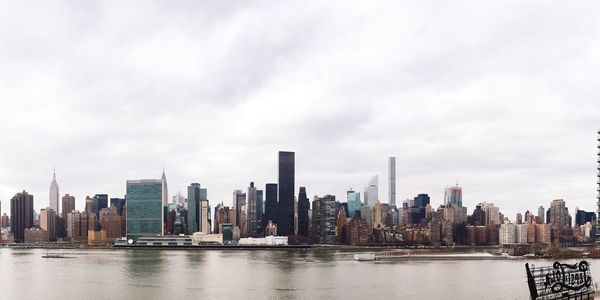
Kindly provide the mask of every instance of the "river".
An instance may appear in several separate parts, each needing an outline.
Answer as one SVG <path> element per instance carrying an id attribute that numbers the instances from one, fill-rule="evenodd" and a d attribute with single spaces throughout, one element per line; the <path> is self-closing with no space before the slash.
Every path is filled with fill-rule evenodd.
<path id="1" fill-rule="evenodd" d="M 0 252 L 0 293 L 2 299 L 241 299 L 529 299 L 524 266 L 525 260 L 390 261 L 360 262 L 352 260 L 351 254 L 337 251 L 289 251 L 265 250 L 243 251 L 219 250 L 143 250 L 103 249 L 51 250 L 51 253 L 61 253 L 70 258 L 56 259 L 42 258 L 48 251 L 40 249 L 16 249 L 2 248 Z M 600 260 L 590 260 L 593 277 L 596 281 L 600 278 Z M 550 265 L 552 261 L 534 260 L 537 265 Z"/>

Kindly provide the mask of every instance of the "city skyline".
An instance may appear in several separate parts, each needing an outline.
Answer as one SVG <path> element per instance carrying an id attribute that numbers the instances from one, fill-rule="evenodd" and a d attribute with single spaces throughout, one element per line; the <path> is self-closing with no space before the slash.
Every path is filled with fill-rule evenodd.
<path id="1" fill-rule="evenodd" d="M 463 206 L 471 207 L 483 201 L 496 203 L 510 217 L 562 197 L 572 209 L 596 210 L 596 133 L 600 112 L 594 75 L 600 66 L 597 56 L 598 34 L 595 3 L 586 8 L 568 5 L 529 5 L 525 3 L 439 3 L 434 7 L 426 3 L 373 3 L 367 7 L 343 2 L 305 5 L 289 3 L 248 3 L 240 5 L 152 2 L 142 7 L 105 3 L 40 7 L 7 2 L 5 20 L 11 29 L 0 31 L 1 40 L 10 41 L 0 48 L 0 63 L 3 67 L 0 83 L 0 132 L 4 144 L 0 157 L 0 198 L 4 212 L 13 194 L 25 189 L 35 196 L 36 210 L 46 207 L 52 167 L 56 163 L 60 195 L 73 194 L 80 209 L 85 196 L 100 193 L 122 198 L 128 178 L 156 178 L 165 164 L 171 195 L 185 191 L 190 182 L 198 182 L 210 190 L 210 201 L 229 201 L 232 189 L 244 189 L 251 180 L 259 186 L 277 181 L 277 163 L 273 153 L 283 149 L 297 152 L 296 187 L 305 186 L 309 197 L 331 194 L 342 200 L 349 186 L 361 192 L 364 182 L 375 173 L 379 175 L 379 196 L 387 195 L 387 157 L 396 156 L 397 202 L 428 192 L 434 204 L 442 202 L 444 190 L 458 176 L 464 189 Z"/>
<path id="2" fill-rule="evenodd" d="M 363 198 L 365 197 L 366 190 L 371 181 L 375 182 L 377 187 L 378 201 L 381 203 L 389 203 L 389 186 L 387 187 L 388 191 L 387 195 L 381 195 L 381 189 L 383 188 L 378 182 L 377 177 L 380 175 L 375 175 L 370 177 L 365 188 L 362 192 L 360 190 L 356 192 L 361 193 Z M 482 203 L 493 203 L 500 208 L 500 212 L 506 217 L 514 223 L 516 220 L 515 216 L 531 209 L 528 207 L 521 210 L 516 210 L 514 214 L 506 213 L 502 207 L 502 203 L 491 201 L 480 201 L 475 203 L 471 206 L 463 205 L 469 209 L 473 208 Z M 166 185 L 167 180 L 164 165 L 163 167 L 160 182 L 161 182 L 162 188 L 161 200 L 165 205 L 165 199 L 168 199 L 167 203 L 173 202 L 172 197 L 180 195 L 180 191 L 169 194 L 168 193 Z M 455 185 L 447 185 L 444 189 L 443 196 L 439 203 L 436 203 L 435 198 L 432 202 L 432 207 L 435 208 L 441 205 L 446 205 L 450 195 L 448 191 L 455 189 L 462 191 L 463 185 L 459 185 L 458 178 Z M 53 191 L 57 188 L 56 169 L 54 166 L 52 176 L 52 183 L 50 187 L 50 195 L 52 196 Z M 292 170 L 295 170 L 295 152 L 279 151 L 279 158 L 281 161 L 281 154 L 291 154 L 292 164 Z M 75 200 L 75 208 L 78 210 L 82 210 L 86 206 L 85 199 L 81 201 Z M 585 207 L 575 206 L 568 206 L 571 212 L 575 212 L 576 208 L 579 209 L 589 211 L 596 212 L 596 209 L 586 209 Z M 226 200 L 214 201 L 215 204 L 219 203 L 223 203 L 228 206 L 233 207 L 235 206 L 232 199 L 231 203 Z M 403 202 L 413 200 L 410 196 L 397 202 L 397 206 L 401 207 Z M 35 206 L 35 200 L 33 210 L 40 212 L 40 211 L 51 206 L 42 206 L 41 207 Z M 391 159 L 396 157 L 388 157 L 387 164 L 388 180 L 389 182 L 390 163 Z M 368 204 L 365 199 L 361 199 L 361 203 L 367 206 L 372 206 L 374 200 L 370 200 Z M 188 197 L 189 199 L 189 187 L 196 185 L 200 190 L 200 185 L 197 183 L 190 183 L 187 189 Z M 558 197 L 548 201 L 548 204 L 557 199 L 564 200 L 569 204 L 568 199 Z M 315 194 L 310 197 L 317 196 L 319 197 L 327 195 L 333 195 L 337 197 L 335 194 L 330 193 L 326 193 L 321 195 Z M 101 196 L 112 198 L 121 196 L 101 194 Z M 207 198 L 207 188 L 202 188 L 204 197 Z M 59 199 L 65 196 L 73 197 L 74 196 L 67 193 L 64 195 L 59 195 Z M 459 203 L 462 203 L 462 192 L 460 192 L 459 195 Z M 425 191 L 418 194 L 427 194 L 431 197 L 431 193 Z M 347 198 L 338 198 L 342 202 L 346 202 Z M 6 212 L 10 217 L 10 211 L 3 210 L 2 213 Z M 233 191 L 235 193 L 239 191 L 236 187 Z M 96 199 L 99 194 L 96 194 L 92 199 Z M 22 190 L 28 192 L 28 194 L 33 195 L 33 194 L 26 190 Z M 301 187 L 305 191 L 306 193 L 306 187 Z M 267 182 L 263 184 L 265 185 L 271 184 Z M 212 199 L 208 198 L 208 200 L 212 203 Z M 544 207 L 545 203 L 539 203 Z M 145 180 L 156 180 L 154 179 L 142 179 Z M 299 195 L 294 194 L 294 198 Z M 76 203 L 84 201 L 78 205 Z M 531 208 L 532 212 L 536 208 Z M 294 185 L 298 186 L 297 181 Z M 130 182 L 129 178 L 126 182 Z M 600 129 L 597 133 L 600 134 Z M 600 138 L 597 139 L 600 143 Z M 89 197 L 89 194 L 84 197 Z M 95 212 L 99 211 L 97 208 Z M 395 162 L 394 164 L 394 170 L 395 168 Z M 345 192 L 347 195 L 348 191 Z"/>

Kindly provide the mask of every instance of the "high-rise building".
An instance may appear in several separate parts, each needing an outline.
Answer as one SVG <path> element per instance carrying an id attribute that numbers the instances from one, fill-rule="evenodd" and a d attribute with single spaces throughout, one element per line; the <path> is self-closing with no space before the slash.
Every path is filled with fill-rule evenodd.
<path id="1" fill-rule="evenodd" d="M 21 193 L 17 193 L 11 200 L 11 230 L 14 236 L 14 241 L 18 243 L 24 242 L 24 230 L 33 227 L 34 212 L 33 207 L 33 195 L 28 194 L 25 190 Z"/>
<path id="2" fill-rule="evenodd" d="M 162 205 L 164 206 L 168 206 L 168 190 L 167 181 L 164 168 L 163 169 L 163 170 L 161 178 L 162 192 L 161 196 L 162 200 Z"/>
<path id="3" fill-rule="evenodd" d="M 348 213 L 350 218 L 354 218 L 358 216 L 360 213 L 361 206 L 360 193 L 356 192 L 351 189 L 347 192 Z"/>
<path id="4" fill-rule="evenodd" d="M 163 226 L 164 214 L 162 198 L 162 190 L 163 184 L 161 180 L 151 179 L 146 179 L 142 180 L 127 180 L 127 208 L 126 231 L 127 238 L 135 240 L 142 236 L 159 236 L 163 234 Z"/>
<path id="5" fill-rule="evenodd" d="M 115 207 L 116 211 L 119 216 L 121 216 L 123 215 L 123 211 L 125 207 L 126 199 L 124 198 L 110 198 L 110 207 Z M 109 238 L 111 237 L 106 236 Z"/>
<path id="6" fill-rule="evenodd" d="M 233 200 L 233 207 L 236 213 L 236 223 L 232 225 L 239 227 L 238 228 L 241 230 L 243 226 L 245 221 L 245 217 L 242 217 L 242 214 L 244 210 L 245 212 L 246 200 L 246 193 L 244 193 L 240 190 L 234 190 L 233 195 L 234 199 Z"/>
<path id="7" fill-rule="evenodd" d="M 393 206 L 396 206 L 396 157 L 389 157 L 388 164 L 388 179 L 389 183 L 388 190 L 389 204 Z"/>
<path id="8" fill-rule="evenodd" d="M 48 207 L 49 208 L 41 209 L 40 212 L 40 226 L 42 229 L 47 231 L 48 235 L 48 240 L 45 242 L 49 242 L 56 241 L 56 213 L 52 208 Z"/>
<path id="9" fill-rule="evenodd" d="M 92 198 L 88 196 L 86 196 L 85 202 L 85 206 L 83 211 L 86 212 L 91 212 L 92 206 Z"/>
<path id="10" fill-rule="evenodd" d="M 456 186 L 447 188 L 445 190 L 444 197 L 445 201 L 444 202 L 447 207 L 452 206 L 462 207 L 462 188 L 458 186 L 458 183 Z"/>
<path id="11" fill-rule="evenodd" d="M 313 201 L 312 208 L 313 206 L 312 215 L 312 238 L 314 243 L 321 244 L 334 244 L 336 240 L 336 205 L 335 196 L 327 195 L 321 198 L 317 198 Z"/>
<path id="12" fill-rule="evenodd" d="M 362 206 L 360 210 L 360 217 L 366 221 L 368 228 L 369 235 L 373 230 L 373 211 L 371 207 L 366 205 L 364 206 Z M 313 209 L 314 211 L 314 206 Z"/>
<path id="13" fill-rule="evenodd" d="M 198 183 L 191 183 L 188 187 L 188 191 L 187 195 L 188 199 L 188 216 L 187 220 L 188 222 L 187 226 L 188 230 L 188 234 L 192 234 L 199 231 L 199 205 L 201 198 L 201 185 Z"/>
<path id="14" fill-rule="evenodd" d="M 50 186 L 49 199 L 49 207 L 53 209 L 56 213 L 60 212 L 59 207 L 59 187 L 56 178 L 55 169 L 53 172 L 53 178 Z"/>
<path id="15" fill-rule="evenodd" d="M 10 227 L 10 220 L 9 216 L 5 213 L 2 214 L 1 222 L 1 226 L 2 228 L 6 228 Z"/>
<path id="16" fill-rule="evenodd" d="M 542 224 L 546 223 L 545 222 L 545 210 L 543 206 L 539 206 L 537 215 L 539 223 Z"/>
<path id="17" fill-rule="evenodd" d="M 516 237 L 517 229 L 515 224 L 511 223 L 506 223 L 508 224 L 503 224 L 500 226 L 499 235 L 499 243 L 502 245 L 511 244 L 515 244 L 517 241 Z"/>
<path id="18" fill-rule="evenodd" d="M 370 178 L 365 186 L 364 193 L 364 201 L 365 205 L 371 207 L 374 205 L 375 201 L 379 200 L 378 195 L 378 176 L 376 175 Z"/>
<path id="19" fill-rule="evenodd" d="M 595 224 L 596 220 L 596 216 L 595 212 L 587 212 L 583 210 L 576 209 L 575 224 L 578 226 L 584 225 L 588 222 Z"/>
<path id="20" fill-rule="evenodd" d="M 491 224 L 498 225 L 502 223 L 500 219 L 500 217 L 499 208 L 494 206 L 494 205 L 495 204 L 491 203 L 484 202 L 479 204 L 479 205 L 485 213 L 486 221 L 485 225 Z"/>
<path id="21" fill-rule="evenodd" d="M 278 234 L 282 236 L 294 235 L 294 208 L 295 176 L 295 153 L 291 152 L 279 151 L 278 182 L 278 195 L 277 214 L 276 221 Z"/>
<path id="22" fill-rule="evenodd" d="M 265 228 L 269 221 L 276 223 L 275 216 L 276 218 L 277 202 L 277 198 L 278 188 L 277 184 L 273 183 L 267 183 L 265 187 L 265 206 L 263 218 L 263 228 Z"/>
<path id="23" fill-rule="evenodd" d="M 206 199 L 202 199 L 199 201 L 198 218 L 198 226 L 199 224 L 198 232 L 201 232 L 205 234 L 210 234 L 211 232 L 210 221 L 211 216 L 210 215 L 210 210 L 209 201 Z"/>
<path id="24" fill-rule="evenodd" d="M 373 206 L 373 227 L 376 228 L 383 228 L 384 226 L 382 218 L 383 217 L 382 210 L 382 206 L 380 202 L 376 200 Z"/>
<path id="25" fill-rule="evenodd" d="M 257 206 L 258 206 L 257 199 L 257 190 L 255 186 L 254 187 L 254 182 L 251 182 L 247 192 L 247 202 L 246 219 L 247 223 L 245 227 L 245 234 L 249 236 L 256 236 L 258 232 L 260 225 L 259 226 L 261 220 L 257 219 L 258 215 Z"/>
<path id="26" fill-rule="evenodd" d="M 256 216 L 257 222 L 257 234 L 261 235 L 264 231 L 264 227 L 262 225 L 263 216 L 264 212 L 264 191 L 262 190 L 258 190 L 256 191 L 257 195 L 257 201 L 256 210 L 257 218 Z"/>
<path id="27" fill-rule="evenodd" d="M 65 218 L 66 218 L 68 213 L 74 210 L 75 210 L 75 197 L 68 194 L 64 194 L 66 195 L 62 197 L 62 217 Z"/>
<path id="28" fill-rule="evenodd" d="M 308 212 L 310 208 L 310 202 L 307 196 L 306 189 L 305 187 L 300 187 L 298 197 L 298 235 L 308 237 L 309 235 L 309 214 Z"/>
<path id="29" fill-rule="evenodd" d="M 106 237 L 109 239 L 116 239 L 121 237 L 122 218 L 117 212 L 117 207 L 113 206 L 107 208 L 103 208 L 100 212 L 100 217 L 99 221 L 101 225 L 101 229 L 106 232 Z"/>
<path id="30" fill-rule="evenodd" d="M 523 215 L 521 213 L 517 213 L 516 216 L 516 224 L 522 224 L 523 222 Z"/>
<path id="31" fill-rule="evenodd" d="M 95 214 L 97 220 L 99 220 L 100 211 L 104 208 L 108 208 L 108 195 L 106 194 L 96 194 L 92 199 L 91 209 L 91 213 Z"/>
<path id="32" fill-rule="evenodd" d="M 562 199 L 556 199 L 551 202 L 550 213 L 550 223 L 553 228 L 559 230 L 567 227 L 567 222 L 568 213 L 565 205 L 565 201 Z"/>

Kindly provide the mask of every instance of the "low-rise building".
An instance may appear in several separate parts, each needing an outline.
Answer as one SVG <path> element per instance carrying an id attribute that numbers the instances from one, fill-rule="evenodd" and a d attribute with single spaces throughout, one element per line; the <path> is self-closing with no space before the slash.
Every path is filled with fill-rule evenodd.
<path id="1" fill-rule="evenodd" d="M 288 245 L 288 237 L 286 236 L 268 236 L 264 238 L 241 238 L 239 241 L 239 245 L 267 245 L 271 246 L 280 245 Z"/>

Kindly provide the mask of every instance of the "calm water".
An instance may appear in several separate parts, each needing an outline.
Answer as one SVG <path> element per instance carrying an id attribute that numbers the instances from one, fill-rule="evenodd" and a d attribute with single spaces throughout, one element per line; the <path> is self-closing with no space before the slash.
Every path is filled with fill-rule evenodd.
<path id="1" fill-rule="evenodd" d="M 56 251 L 75 258 L 65 259 L 43 259 L 46 250 L 28 250 L 0 249 L 0 294 L 2 299 L 252 299 L 528 299 L 524 265 L 525 261 L 443 261 L 421 262 L 357 262 L 352 260 L 350 254 L 339 252 L 269 251 L 228 251 L 212 250 L 196 251 L 132 250 L 68 250 Z M 591 267 L 595 281 L 600 280 L 600 260 L 591 260 Z M 551 261 L 536 261 L 535 264 L 550 264 Z"/>

